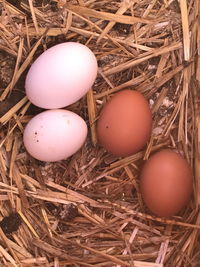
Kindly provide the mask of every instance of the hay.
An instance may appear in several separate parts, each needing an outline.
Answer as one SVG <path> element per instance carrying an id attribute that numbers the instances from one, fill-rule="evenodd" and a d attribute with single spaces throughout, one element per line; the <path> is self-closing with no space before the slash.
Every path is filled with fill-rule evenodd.
<path id="1" fill-rule="evenodd" d="M 200 222 L 199 208 L 200 200 L 200 115 L 199 110 L 200 96 L 199 92 L 200 74 L 200 7 L 199 0 L 138 0 L 109 0 L 47 1 L 43 0 L 27 1 L 8 1 L 0 0 L 0 123 L 1 127 L 0 138 L 0 182 L 1 220 L 16 210 L 21 221 L 18 231 L 7 233 L 0 222 L 0 266 L 109 266 L 160 267 L 164 266 L 189 267 L 199 266 L 200 256 L 199 248 L 200 244 L 199 236 Z M 65 161 L 53 163 L 43 163 L 33 159 L 26 153 L 22 141 L 23 129 L 32 116 L 42 111 L 30 105 L 24 93 L 24 80 L 31 63 L 46 49 L 58 43 L 71 40 L 81 42 L 93 50 L 98 60 L 99 68 L 97 80 L 85 98 L 70 106 L 69 109 L 79 114 L 87 121 L 90 131 L 86 144 L 79 152 Z M 180 214 L 169 220 L 155 217 L 144 207 L 138 188 L 138 178 L 142 161 L 148 158 L 151 153 L 165 147 L 177 148 L 187 158 L 194 170 L 194 193 L 191 202 Z M 154 118 L 153 133 L 149 144 L 143 151 L 125 158 L 117 158 L 105 152 L 97 143 L 95 124 L 102 106 L 113 93 L 126 88 L 136 89 L 141 92 L 148 98 Z"/>

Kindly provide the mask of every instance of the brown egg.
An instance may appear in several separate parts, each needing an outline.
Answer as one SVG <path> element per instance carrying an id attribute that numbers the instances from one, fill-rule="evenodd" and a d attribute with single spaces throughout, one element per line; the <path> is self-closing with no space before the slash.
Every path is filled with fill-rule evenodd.
<path id="1" fill-rule="evenodd" d="M 145 163 L 141 172 L 140 183 L 141 194 L 145 203 L 150 210 L 155 214 L 162 217 L 166 217 L 174 215 L 178 213 L 188 202 L 190 198 L 192 190 L 192 171 L 189 165 L 185 159 L 177 153 L 171 150 L 163 150 L 150 157 L 150 159 Z"/>
<path id="2" fill-rule="evenodd" d="M 99 120 L 97 122 L 97 134 L 99 143 L 109 152 L 117 156 L 127 156 L 137 152 L 143 148 L 150 138 L 152 125 L 152 118 L 150 109 L 148 103 L 141 93 L 131 90 L 125 90 L 115 94 L 105 105 L 102 110 L 100 114 Z"/>

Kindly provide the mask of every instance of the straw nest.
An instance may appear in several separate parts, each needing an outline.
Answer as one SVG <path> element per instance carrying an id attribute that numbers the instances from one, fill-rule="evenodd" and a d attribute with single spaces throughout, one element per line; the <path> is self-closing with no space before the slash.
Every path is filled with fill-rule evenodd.
<path id="1" fill-rule="evenodd" d="M 48 1 L 43 0 L 15 1 L 0 0 L 0 111 L 0 198 L 1 202 L 0 245 L 0 266 L 102 266 L 114 267 L 127 266 L 144 267 L 179 266 L 192 267 L 200 265 L 200 241 L 199 237 L 200 219 L 198 208 L 200 201 L 200 162 L 199 147 L 200 135 L 198 131 L 199 119 L 199 99 L 200 63 L 198 55 L 200 55 L 200 0 L 92 0 Z M 62 162 L 44 163 L 33 159 L 26 153 L 22 141 L 23 129 L 32 116 L 42 111 L 29 103 L 24 93 L 24 82 L 27 71 L 34 60 L 46 49 L 56 44 L 70 40 L 83 43 L 93 50 L 98 60 L 99 70 L 95 84 L 86 97 L 68 108 L 82 116 L 87 122 L 90 132 L 86 143 L 82 149 L 72 157 Z M 141 163 L 153 152 L 166 147 L 178 149 L 187 158 L 194 170 L 194 188 L 192 201 L 182 212 L 169 220 L 155 217 L 143 205 L 138 187 L 138 179 Z M 97 144 L 95 125 L 100 110 L 111 94 L 126 88 L 138 90 L 148 99 L 152 109 L 154 122 L 152 137 L 145 150 L 125 158 L 115 158 Z"/>

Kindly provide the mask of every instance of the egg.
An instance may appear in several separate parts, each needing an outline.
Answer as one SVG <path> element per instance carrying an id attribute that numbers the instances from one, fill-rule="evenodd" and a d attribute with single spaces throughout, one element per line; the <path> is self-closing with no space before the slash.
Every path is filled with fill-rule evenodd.
<path id="1" fill-rule="evenodd" d="M 29 154 L 33 157 L 39 160 L 48 162 L 52 162 L 62 160 L 67 158 L 72 155 L 80 149 L 84 143 L 86 139 L 87 135 L 87 126 L 84 120 L 78 115 L 70 111 L 60 109 L 56 110 L 50 110 L 40 113 L 31 119 L 26 126 L 24 130 L 23 139 L 24 145 Z"/>
<path id="2" fill-rule="evenodd" d="M 184 158 L 176 152 L 172 150 L 165 149 L 158 152 L 151 156 L 144 165 L 141 172 L 140 181 L 140 188 L 142 197 L 147 207 L 156 215 L 163 217 L 167 217 L 172 216 L 178 213 L 188 202 L 190 198 L 192 191 L 192 171 L 190 166 Z"/>
<path id="3" fill-rule="evenodd" d="M 29 69 L 25 82 L 25 88 L 28 99 L 36 106 L 46 109 L 53 109 L 62 108 L 71 104 L 77 101 L 84 96 L 94 83 L 97 75 L 97 61 L 95 56 L 91 50 L 86 46 L 82 44 L 73 42 L 66 42 L 54 46 L 48 49 L 39 56 Z"/>
<path id="4" fill-rule="evenodd" d="M 137 152 L 143 148 L 150 138 L 152 125 L 152 120 L 151 111 L 149 105 L 147 101 L 142 94 L 136 91 L 130 90 L 125 90 L 115 94 L 105 105 L 101 110 L 99 118 L 97 122 L 97 135 L 99 143 L 109 152 L 114 155 L 119 156 L 127 156 Z"/>

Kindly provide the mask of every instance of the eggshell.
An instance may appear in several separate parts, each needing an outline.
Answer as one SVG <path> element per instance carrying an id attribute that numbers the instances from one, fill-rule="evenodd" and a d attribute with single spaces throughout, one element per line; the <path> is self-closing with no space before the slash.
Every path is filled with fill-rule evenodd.
<path id="1" fill-rule="evenodd" d="M 93 84 L 97 75 L 97 61 L 95 56 L 91 50 L 86 46 L 82 44 L 73 42 L 68 42 L 60 44 L 54 46 L 42 53 L 32 65 L 28 72 L 25 83 L 26 94 L 30 101 L 35 105 L 42 108 L 51 109 L 61 108 L 71 104 L 77 101 L 86 94 Z"/>
<path id="2" fill-rule="evenodd" d="M 99 118 L 97 122 L 97 134 L 99 142 L 106 150 L 114 155 L 119 156 L 127 156 L 133 154 L 137 152 L 145 146 L 149 139 L 151 134 L 152 122 L 152 118 L 150 109 L 148 103 L 141 93 L 131 90 L 125 90 L 115 94 L 105 105 L 102 110 Z"/>
<path id="3" fill-rule="evenodd" d="M 163 150 L 150 157 L 150 159 L 145 163 L 143 168 L 141 172 L 140 183 L 141 194 L 145 203 L 150 210 L 155 214 L 159 216 L 166 217 L 174 215 L 178 213 L 188 202 L 190 198 L 192 191 L 192 171 L 189 165 L 185 159 L 177 153 L 172 150 Z"/>
<path id="4" fill-rule="evenodd" d="M 45 111 L 37 115 L 31 119 L 28 123 L 25 128 L 23 137 L 24 145 L 29 154 L 38 160 L 50 162 L 62 160 L 72 155 L 79 150 L 84 143 L 87 135 L 87 126 L 85 122 L 81 117 L 74 113 L 70 111 L 60 109 L 58 110 L 51 110 Z"/>

